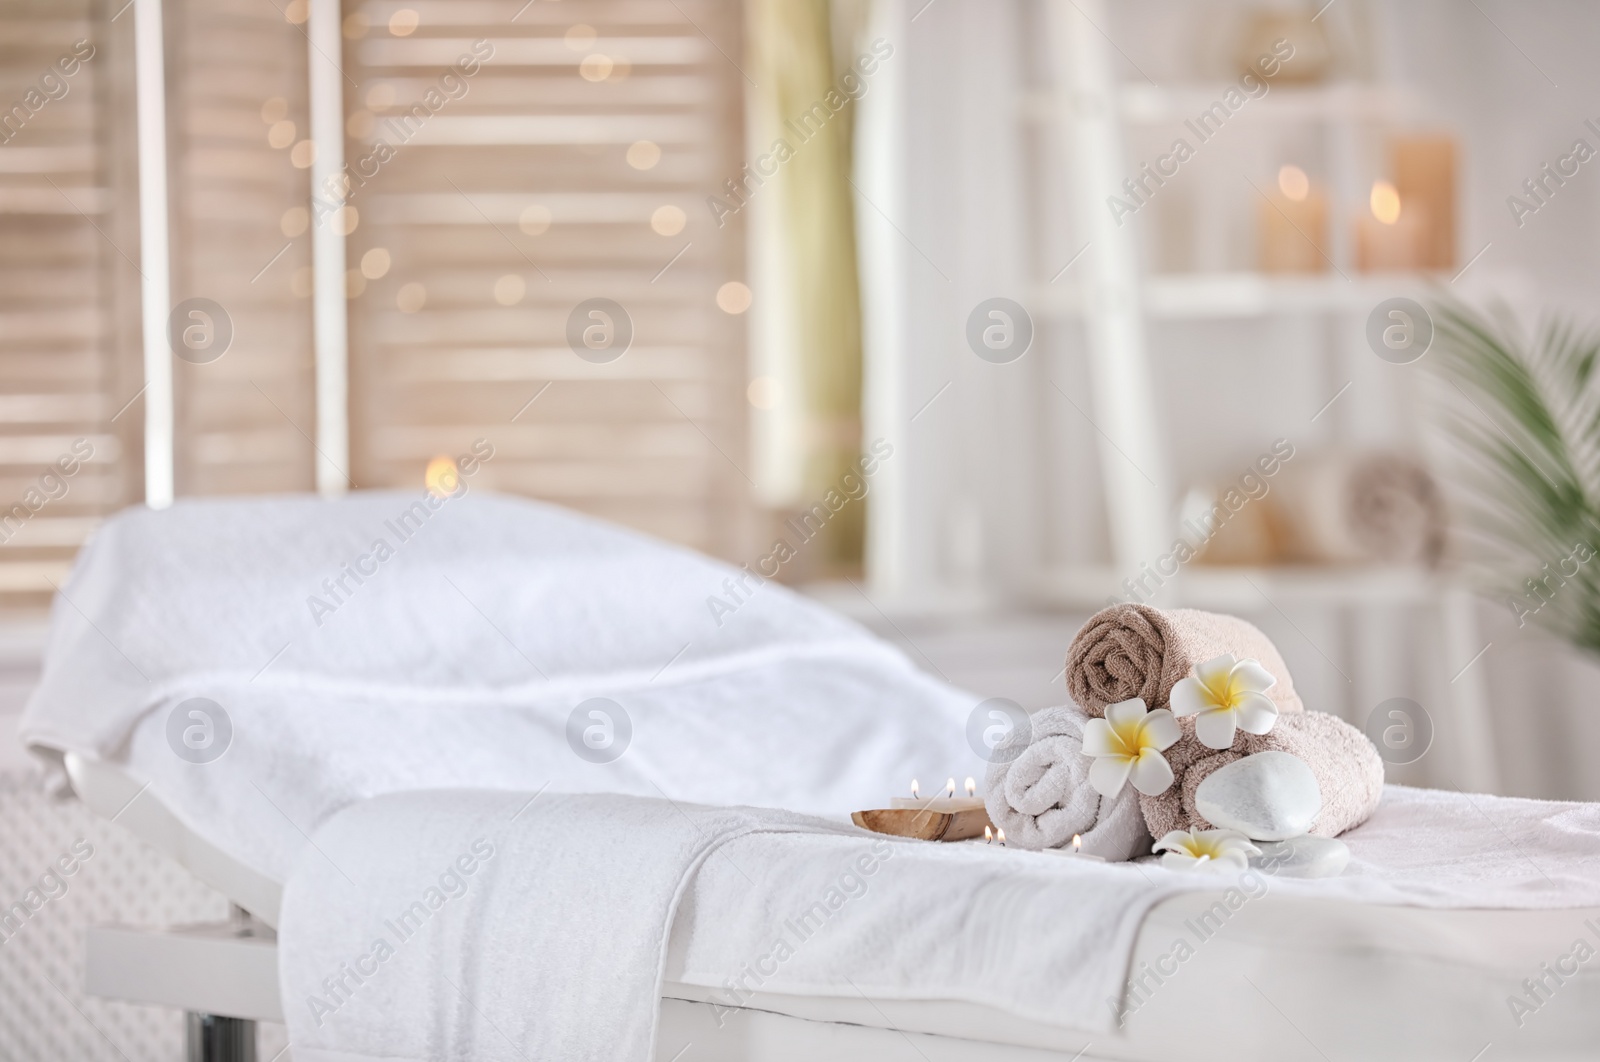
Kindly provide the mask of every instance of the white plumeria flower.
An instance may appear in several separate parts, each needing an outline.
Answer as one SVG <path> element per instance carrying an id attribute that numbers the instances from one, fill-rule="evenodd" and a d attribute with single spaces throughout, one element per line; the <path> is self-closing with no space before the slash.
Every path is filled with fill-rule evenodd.
<path id="1" fill-rule="evenodd" d="M 1164 852 L 1161 858 L 1162 865 L 1170 870 L 1211 872 L 1224 871 L 1243 871 L 1247 869 L 1249 855 L 1260 855 L 1260 850 L 1242 833 L 1229 829 L 1197 830 L 1171 830 L 1154 845 L 1154 852 Z"/>
<path id="2" fill-rule="evenodd" d="M 1138 792 L 1152 796 L 1165 792 L 1174 781 L 1174 774 L 1162 753 L 1179 739 L 1181 731 L 1171 712 L 1165 708 L 1150 712 L 1142 699 L 1136 698 L 1108 705 L 1103 718 L 1090 719 L 1084 727 L 1082 753 L 1095 758 L 1089 769 L 1089 782 L 1096 791 L 1108 798 L 1116 796 L 1126 781 L 1130 781 Z"/>
<path id="3" fill-rule="evenodd" d="M 1271 730 L 1279 713 L 1277 706 L 1264 693 L 1276 684 L 1277 679 L 1252 658 L 1238 661 L 1231 655 L 1224 655 L 1195 666 L 1193 675 L 1180 680 L 1172 689 L 1170 699 L 1172 709 L 1177 717 L 1195 716 L 1196 736 L 1203 745 L 1215 749 L 1229 749 L 1234 741 L 1236 728 L 1258 736 Z"/>

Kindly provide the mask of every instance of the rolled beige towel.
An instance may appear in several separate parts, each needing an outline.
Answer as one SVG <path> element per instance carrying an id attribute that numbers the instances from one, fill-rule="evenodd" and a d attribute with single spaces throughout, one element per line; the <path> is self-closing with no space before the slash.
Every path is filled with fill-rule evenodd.
<path id="1" fill-rule="evenodd" d="M 1104 798 L 1087 780 L 1093 760 L 1082 752 L 1083 729 L 1090 717 L 1079 708 L 1070 705 L 1042 711 L 1032 717 L 1030 728 L 1016 728 L 1008 741 L 997 748 L 986 776 L 985 799 L 990 819 L 1005 831 L 1007 844 L 1033 850 L 1064 847 L 1079 835 L 1083 852 L 1112 861 L 1123 861 L 1148 853 L 1153 840 L 1146 829 L 1134 786 L 1126 784 L 1115 798 Z M 1019 754 L 1011 756 L 1018 744 L 1023 746 Z"/>
<path id="2" fill-rule="evenodd" d="M 1411 563 L 1436 564 L 1443 553 L 1446 522 L 1443 497 L 1433 476 L 1417 461 L 1396 452 L 1368 452 L 1349 453 L 1331 452 L 1305 456 L 1284 464 L 1266 500 L 1270 506 L 1281 560 L 1307 564 Z"/>
<path id="3" fill-rule="evenodd" d="M 1161 837 L 1173 829 L 1214 828 L 1195 809 L 1195 794 L 1201 782 L 1215 770 L 1244 756 L 1271 750 L 1288 752 L 1305 761 L 1316 778 L 1324 804 L 1310 831 L 1313 836 L 1334 837 L 1364 822 L 1378 806 L 1384 781 L 1384 766 L 1376 748 L 1363 732 L 1326 712 L 1306 711 L 1291 715 L 1280 715 L 1271 731 L 1259 736 L 1240 731 L 1231 749 L 1220 751 L 1208 748 L 1196 741 L 1191 727 L 1164 754 L 1176 777 L 1173 786 L 1159 796 L 1139 796 L 1140 808 L 1151 836 Z"/>
<path id="4" fill-rule="evenodd" d="M 1070 698 L 1092 716 L 1103 716 L 1106 705 L 1138 697 L 1152 710 L 1168 707 L 1173 685 L 1191 673 L 1194 666 L 1224 655 L 1255 660 L 1278 680 L 1266 694 L 1284 714 L 1304 711 L 1287 667 L 1271 640 L 1252 624 L 1237 617 L 1191 609 L 1162 610 L 1143 604 L 1118 604 L 1097 612 L 1077 633 L 1067 653 L 1066 682 Z M 1187 720 L 1185 733 L 1193 735 L 1192 720 Z"/>

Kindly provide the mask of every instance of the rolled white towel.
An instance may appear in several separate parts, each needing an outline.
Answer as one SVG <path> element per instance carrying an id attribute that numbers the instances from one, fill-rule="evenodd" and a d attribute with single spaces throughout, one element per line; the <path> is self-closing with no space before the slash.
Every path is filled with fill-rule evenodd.
<path id="1" fill-rule="evenodd" d="M 1279 530 L 1282 559 L 1297 564 L 1437 564 L 1445 547 L 1446 521 L 1443 498 L 1432 475 L 1418 461 L 1399 453 L 1382 451 L 1354 452 L 1341 451 L 1309 454 L 1285 465 L 1269 501 Z"/>
<path id="2" fill-rule="evenodd" d="M 1124 861 L 1149 852 L 1152 842 L 1139 807 L 1138 794 L 1129 784 L 1114 798 L 1106 800 L 1088 782 L 1091 758 L 1082 753 L 1083 729 L 1090 717 L 1073 704 L 1046 710 L 1032 716 L 1030 728 L 1016 728 L 1009 739 L 996 748 L 986 779 L 986 805 L 991 820 L 1005 831 L 1007 844 L 1033 850 L 1068 846 L 1075 835 L 1081 837 L 1082 851 L 1112 861 Z"/>

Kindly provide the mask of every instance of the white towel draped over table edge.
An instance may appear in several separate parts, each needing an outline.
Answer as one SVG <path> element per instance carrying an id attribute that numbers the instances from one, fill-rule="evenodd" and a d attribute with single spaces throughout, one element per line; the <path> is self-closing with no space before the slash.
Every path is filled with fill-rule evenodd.
<path id="1" fill-rule="evenodd" d="M 1374 819 L 1347 836 L 1355 858 L 1346 876 L 1322 881 L 1173 873 L 1152 862 L 1104 864 L 979 844 L 940 845 L 886 839 L 789 812 L 703 807 L 627 797 L 467 792 L 410 793 L 367 801 L 334 818 L 301 855 L 286 894 L 281 940 L 284 1000 L 297 1055 L 319 1062 L 360 1058 L 650 1059 L 668 940 L 673 940 L 673 978 L 704 987 L 719 1008 L 745 1004 L 754 988 L 788 995 L 967 1001 L 1044 1026 L 1115 1036 L 1110 1000 L 1120 997 L 1140 919 L 1160 899 L 1187 890 L 1442 908 L 1600 908 L 1600 808 L 1390 787 Z M 400 918 L 447 874 L 453 877 L 415 927 Z M 471 858 L 480 839 L 494 846 L 491 858 Z M 685 896 L 685 924 L 674 928 L 673 917 Z M 343 972 L 373 970 L 359 986 Z M 393 953 L 377 960 L 381 940 Z"/>

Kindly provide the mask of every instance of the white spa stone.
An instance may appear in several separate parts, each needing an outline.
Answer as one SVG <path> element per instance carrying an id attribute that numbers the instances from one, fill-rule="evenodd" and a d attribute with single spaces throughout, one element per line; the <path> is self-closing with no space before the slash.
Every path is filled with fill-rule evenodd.
<path id="1" fill-rule="evenodd" d="M 1307 833 L 1323 805 L 1315 775 L 1302 759 L 1284 751 L 1265 751 L 1228 763 L 1204 779 L 1196 789 L 1195 806 L 1200 815 L 1217 827 L 1237 830 L 1253 840 L 1280 841 Z"/>
<path id="2" fill-rule="evenodd" d="M 1342 840 L 1305 835 L 1286 840 L 1260 843 L 1261 854 L 1250 858 L 1250 866 L 1276 876 L 1302 878 L 1326 878 L 1340 875 L 1348 865 L 1351 855 L 1349 848 Z"/>

